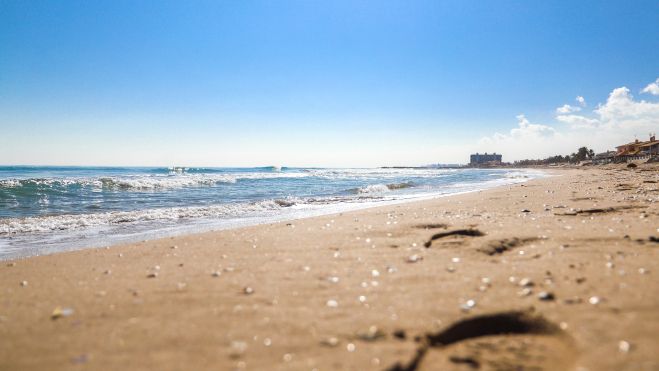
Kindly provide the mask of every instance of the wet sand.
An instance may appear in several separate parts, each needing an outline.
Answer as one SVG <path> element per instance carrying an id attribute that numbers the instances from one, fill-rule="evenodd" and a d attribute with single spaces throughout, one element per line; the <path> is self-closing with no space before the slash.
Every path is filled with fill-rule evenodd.
<path id="1" fill-rule="evenodd" d="M 552 171 L 558 176 L 481 192 L 280 223 L 38 257 L 2 262 L 0 269 L 0 370 L 113 370 L 132 369 L 175 370 L 229 369 L 336 370 L 396 369 L 405 370 L 541 369 L 548 370 L 658 370 L 659 362 L 659 168 L 644 164 L 633 170 L 622 166 Z"/>

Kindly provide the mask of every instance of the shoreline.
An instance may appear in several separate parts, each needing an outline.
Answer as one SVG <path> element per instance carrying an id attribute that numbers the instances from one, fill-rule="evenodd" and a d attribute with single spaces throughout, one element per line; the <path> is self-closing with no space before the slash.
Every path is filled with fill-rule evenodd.
<path id="1" fill-rule="evenodd" d="M 449 197 L 476 192 L 523 183 L 531 180 L 552 176 L 552 172 L 545 169 L 538 174 L 531 175 L 526 178 L 508 183 L 446 194 L 436 193 L 417 195 L 404 195 L 397 199 L 329 204 L 313 209 L 304 210 L 300 209 L 282 210 L 279 214 L 270 216 L 248 216 L 216 220 L 202 218 L 188 220 L 182 224 L 174 224 L 158 231 L 148 232 L 140 225 L 132 226 L 141 229 L 127 236 L 121 236 L 111 235 L 104 240 L 99 240 L 91 244 L 86 244 L 86 237 L 91 231 L 76 228 L 69 230 L 70 235 L 63 238 L 77 236 L 77 240 L 66 240 L 66 247 L 48 246 L 34 252 L 18 252 L 0 255 L 0 262 L 81 250 L 101 248 L 109 248 L 113 246 L 209 232 L 222 231 L 297 220 L 337 214 L 407 203 L 421 202 L 445 197 Z M 27 234 L 0 236 L 0 238 L 27 238 L 31 237 L 28 231 Z M 37 235 L 46 235 L 59 232 L 56 230 L 31 232 Z M 112 228 L 112 225 L 99 225 L 90 229 Z M 518 169 L 522 171 L 526 170 L 538 172 L 538 169 Z M 31 241 L 30 246 L 36 243 Z M 154 222 L 141 222 L 147 224 Z"/>
<path id="2" fill-rule="evenodd" d="M 615 168 L 555 170 L 561 175 L 469 193 L 282 222 L 216 231 L 5 261 L 0 265 L 0 336 L 10 340 L 0 347 L 0 368 L 5 369 L 158 369 L 386 369 L 409 366 L 418 356 L 419 369 L 464 369 L 475 362 L 483 367 L 510 365 L 548 369 L 627 370 L 659 367 L 657 331 L 659 327 L 657 288 L 659 220 L 657 167 L 641 166 L 634 170 Z M 482 328 L 499 328 L 510 335 L 481 333 Z M 471 330 L 473 321 L 482 321 L 481 330 Z"/>

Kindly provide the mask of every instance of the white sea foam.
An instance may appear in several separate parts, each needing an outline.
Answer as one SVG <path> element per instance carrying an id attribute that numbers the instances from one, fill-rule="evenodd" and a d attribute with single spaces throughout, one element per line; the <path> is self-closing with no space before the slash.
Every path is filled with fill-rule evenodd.
<path id="1" fill-rule="evenodd" d="M 376 193 L 381 193 L 388 192 L 391 190 L 384 184 L 373 184 L 375 185 L 370 185 L 356 189 L 357 193 L 363 194 Z"/>
<path id="2" fill-rule="evenodd" d="M 143 190 L 190 187 L 195 186 L 208 186 L 215 185 L 219 183 L 234 183 L 238 180 L 234 177 L 225 175 L 187 175 L 161 176 L 146 176 L 124 177 L 107 177 L 101 178 L 93 183 L 96 186 L 108 188 Z"/>
<path id="3" fill-rule="evenodd" d="M 200 186 L 210 186 L 225 183 L 235 183 L 241 180 L 250 180 L 284 178 L 300 178 L 312 176 L 308 173 L 243 173 L 221 174 L 194 174 L 144 175 L 112 177 L 112 176 L 88 178 L 42 178 L 20 179 L 8 179 L 0 180 L 0 188 L 17 188 L 25 186 L 31 186 L 64 187 L 74 185 L 99 188 L 111 188 L 133 190 L 144 190 L 178 188 Z"/>
<path id="4" fill-rule="evenodd" d="M 393 190 L 398 190 L 412 187 L 414 185 L 410 182 L 405 182 L 403 183 L 377 184 L 369 185 L 356 189 L 356 193 L 361 194 L 382 193 L 389 192 Z"/>
<path id="5" fill-rule="evenodd" d="M 357 168 L 353 169 L 309 169 L 305 171 L 314 176 L 333 180 L 344 179 L 385 179 L 405 177 L 430 178 L 436 178 L 457 171 L 454 169 L 430 169 L 408 168 L 374 168 L 360 169 Z M 465 172 L 470 170 L 461 170 Z"/>
<path id="6" fill-rule="evenodd" d="M 57 186 L 55 185 L 65 186 L 77 184 L 86 185 L 93 184 L 93 180 L 81 178 L 82 179 L 68 178 L 32 178 L 28 179 L 6 179 L 0 180 L 0 188 L 15 188 L 25 186 L 35 185 L 40 186 Z"/>
<path id="7" fill-rule="evenodd" d="M 294 206 L 295 201 L 275 200 L 268 200 L 259 202 L 236 204 L 226 204 L 201 207 L 185 207 L 159 208 L 134 211 L 128 211 L 82 214 L 75 214 L 34 217 L 0 219 L 0 235 L 35 232 L 41 232 L 61 230 L 70 230 L 96 226 L 155 221 L 176 221 L 184 219 L 212 218 L 233 217 L 278 210 L 284 207 Z"/>
<path id="8" fill-rule="evenodd" d="M 513 171 L 505 174 L 504 177 L 510 179 L 526 179 L 530 178 L 530 176 L 528 172 Z"/>
<path id="9" fill-rule="evenodd" d="M 130 190 L 147 190 L 179 188 L 201 186 L 211 186 L 224 183 L 229 184 L 244 180 L 300 178 L 314 177 L 331 180 L 341 180 L 346 179 L 363 180 L 390 179 L 404 177 L 427 178 L 437 178 L 456 171 L 455 169 L 395 169 L 308 169 L 298 172 L 283 171 L 261 172 L 211 173 L 171 172 L 167 174 L 129 175 L 117 176 L 87 177 L 8 179 L 0 180 L 0 188 L 17 188 L 27 186 L 65 187 L 75 185 L 98 188 L 112 188 Z"/>
<path id="10" fill-rule="evenodd" d="M 21 182 L 19 180 L 15 179 L 8 179 L 4 180 L 0 180 L 0 188 L 13 188 L 21 186 Z"/>

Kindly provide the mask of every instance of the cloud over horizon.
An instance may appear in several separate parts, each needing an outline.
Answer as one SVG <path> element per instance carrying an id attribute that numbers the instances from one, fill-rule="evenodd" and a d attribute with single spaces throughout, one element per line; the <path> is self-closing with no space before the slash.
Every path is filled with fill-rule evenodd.
<path id="1" fill-rule="evenodd" d="M 647 135 L 656 131 L 659 127 L 659 103 L 635 99 L 628 88 L 623 86 L 612 90 L 605 103 L 601 103 L 589 113 L 578 114 L 586 104 L 582 95 L 576 98 L 578 106 L 566 104 L 556 109 L 555 124 L 532 123 L 524 114 L 517 115 L 518 125 L 506 134 L 496 133 L 479 141 L 479 147 L 490 152 L 504 152 L 505 161 L 512 161 L 530 158 L 542 158 L 559 154 L 563 155 L 574 152 L 578 147 L 586 146 L 600 152 L 613 149 L 617 145 L 632 141 L 635 137 L 645 141 Z M 641 92 L 653 95 L 659 95 L 659 79 L 645 87 Z"/>
<path id="2" fill-rule="evenodd" d="M 659 95 L 659 78 L 656 78 L 658 79 L 654 82 L 647 85 L 641 92 L 642 93 L 648 93 L 654 95 Z"/>

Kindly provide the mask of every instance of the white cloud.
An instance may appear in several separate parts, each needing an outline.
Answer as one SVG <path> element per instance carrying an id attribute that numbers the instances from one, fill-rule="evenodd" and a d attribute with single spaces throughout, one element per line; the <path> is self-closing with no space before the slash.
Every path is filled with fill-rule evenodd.
<path id="1" fill-rule="evenodd" d="M 572 128 L 605 128 L 622 132 L 626 129 L 634 130 L 649 129 L 659 126 L 659 103 L 648 102 L 644 100 L 636 101 L 627 87 L 621 87 L 613 90 L 604 104 L 600 104 L 593 112 L 592 118 L 583 115 L 563 114 L 557 115 L 556 119 L 561 122 L 570 124 Z"/>
<path id="2" fill-rule="evenodd" d="M 557 114 L 568 114 L 581 111 L 583 106 L 584 108 L 586 105 L 585 98 L 581 96 L 577 96 L 575 99 L 576 103 L 577 101 L 578 106 L 573 106 L 568 104 L 564 104 L 563 106 L 557 108 L 556 111 Z"/>
<path id="3" fill-rule="evenodd" d="M 654 95 L 659 95 L 659 78 L 656 78 L 658 79 L 654 82 L 647 85 L 641 92 L 642 93 L 648 93 Z"/>
<path id="4" fill-rule="evenodd" d="M 555 117 L 559 121 L 568 124 L 573 128 L 595 128 L 599 126 L 599 121 L 596 119 L 591 119 L 583 116 L 577 115 L 559 115 Z"/>
<path id="5" fill-rule="evenodd" d="M 581 111 L 581 109 L 582 108 L 573 106 L 566 104 L 562 106 L 557 108 L 556 111 L 559 114 L 569 114 L 569 113 Z"/>
<path id="6" fill-rule="evenodd" d="M 599 106 L 594 112 L 602 124 L 611 128 L 623 129 L 627 128 L 634 129 L 651 128 L 659 126 L 659 103 L 648 102 L 643 100 L 639 101 L 635 101 L 628 88 L 623 87 L 612 90 L 605 104 Z"/>
<path id="7" fill-rule="evenodd" d="M 517 115 L 518 123 L 518 128 L 512 129 L 509 134 L 514 138 L 544 137 L 550 136 L 554 134 L 555 130 L 549 126 L 537 124 L 531 124 L 527 118 L 523 114 Z"/>
<path id="8" fill-rule="evenodd" d="M 479 141 L 478 146 L 474 151 L 481 151 L 503 153 L 504 157 L 503 161 L 511 161 L 534 156 L 548 156 L 553 154 L 553 149 L 545 144 L 558 140 L 560 136 L 552 126 L 531 123 L 523 114 L 517 116 L 518 126 L 512 129 L 506 134 L 496 133 L 490 137 L 483 138 Z"/>
<path id="9" fill-rule="evenodd" d="M 488 144 L 513 140 L 517 140 L 540 139 L 550 137 L 555 134 L 555 129 L 546 125 L 536 124 L 532 124 L 523 114 L 517 115 L 518 127 L 510 130 L 509 134 L 496 133 L 491 137 L 482 138 L 480 142 Z"/>
<path id="10" fill-rule="evenodd" d="M 567 154 L 575 151 L 578 147 L 586 146 L 600 152 L 613 149 L 617 145 L 631 141 L 634 137 L 645 138 L 649 132 L 659 132 L 659 102 L 650 102 L 643 100 L 635 100 L 627 87 L 621 87 L 612 90 L 605 103 L 598 105 L 591 113 L 575 114 L 582 108 L 567 105 L 557 108 L 556 122 L 562 125 L 552 126 L 532 123 L 523 115 L 518 116 L 518 126 L 510 130 L 509 134 L 498 133 L 480 140 L 478 150 L 483 151 L 500 152 L 504 153 L 504 161 L 512 161 L 527 158 L 541 158 L 557 154 Z M 579 96 L 575 99 L 581 106 L 585 107 L 585 99 Z M 654 83 L 643 89 L 650 91 Z"/>

